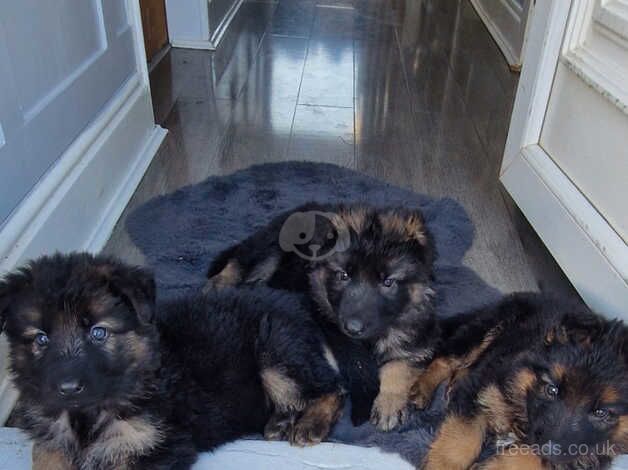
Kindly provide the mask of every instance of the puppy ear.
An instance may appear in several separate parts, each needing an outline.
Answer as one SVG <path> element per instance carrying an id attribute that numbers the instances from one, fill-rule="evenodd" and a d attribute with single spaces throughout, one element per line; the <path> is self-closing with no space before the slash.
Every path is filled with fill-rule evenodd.
<path id="1" fill-rule="evenodd" d="M 109 287 L 113 294 L 128 302 L 142 322 L 149 323 L 153 321 L 156 307 L 156 291 L 154 277 L 149 271 L 136 267 L 132 267 L 121 264 L 114 264 L 107 274 Z"/>
<path id="2" fill-rule="evenodd" d="M 10 306 L 19 292 L 23 290 L 30 280 L 30 272 L 26 267 L 6 275 L 4 278 L 0 278 L 0 333 L 4 331 Z"/>
<path id="3" fill-rule="evenodd" d="M 423 248 L 423 260 L 426 265 L 432 266 L 437 255 L 435 244 L 432 234 L 428 229 L 422 213 L 417 210 L 415 211 L 409 211 L 405 217 L 405 227 L 409 239 L 417 241 Z"/>

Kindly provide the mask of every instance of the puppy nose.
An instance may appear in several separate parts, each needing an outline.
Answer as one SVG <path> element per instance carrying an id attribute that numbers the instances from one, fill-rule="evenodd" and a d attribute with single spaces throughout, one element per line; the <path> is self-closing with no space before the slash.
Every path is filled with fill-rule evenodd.
<path id="1" fill-rule="evenodd" d="M 58 385 L 58 390 L 59 394 L 66 396 L 79 395 L 83 390 L 83 385 L 76 379 L 70 379 L 72 380 L 67 380 L 63 382 Z"/>
<path id="2" fill-rule="evenodd" d="M 345 328 L 350 334 L 359 335 L 363 332 L 365 327 L 362 321 L 358 319 L 350 319 L 345 322 Z"/>

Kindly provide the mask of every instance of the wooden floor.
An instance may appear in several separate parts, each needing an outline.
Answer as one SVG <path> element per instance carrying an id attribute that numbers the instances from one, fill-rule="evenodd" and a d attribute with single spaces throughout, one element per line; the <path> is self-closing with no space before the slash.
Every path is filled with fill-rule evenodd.
<path id="1" fill-rule="evenodd" d="M 272 161 L 309 160 L 336 163 L 423 193 L 456 198 L 465 206 L 477 228 L 475 243 L 464 261 L 488 282 L 505 292 L 538 288 L 574 292 L 528 224 L 500 187 L 498 173 L 518 77 L 510 72 L 499 51 L 467 0 L 280 0 L 276 2 L 245 2 L 217 53 L 172 49 L 151 73 L 156 120 L 170 132 L 129 206 L 128 211 L 154 196 L 204 179 L 209 175 L 229 173 L 252 164 Z M 124 233 L 124 215 L 105 250 L 132 262 L 143 263 L 143 257 Z"/>

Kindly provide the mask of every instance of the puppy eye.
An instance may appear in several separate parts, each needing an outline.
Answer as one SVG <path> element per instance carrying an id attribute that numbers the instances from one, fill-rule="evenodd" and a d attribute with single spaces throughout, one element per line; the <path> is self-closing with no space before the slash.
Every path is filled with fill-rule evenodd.
<path id="1" fill-rule="evenodd" d="M 383 280 L 382 283 L 385 286 L 383 287 L 389 288 L 396 284 L 396 280 L 391 278 L 387 278 Z"/>
<path id="2" fill-rule="evenodd" d="M 349 276 L 347 272 L 343 271 L 337 271 L 336 274 L 337 279 L 341 281 L 345 281 L 349 280 Z"/>
<path id="3" fill-rule="evenodd" d="M 552 384 L 547 384 L 545 388 L 545 392 L 546 394 L 549 398 L 553 399 L 557 398 L 559 392 L 559 388 L 556 385 Z"/>
<path id="4" fill-rule="evenodd" d="M 597 419 L 602 420 L 609 418 L 610 414 L 610 410 L 603 408 L 599 408 L 594 410 L 593 414 Z"/>
<path id="5" fill-rule="evenodd" d="M 49 341 L 49 337 L 44 333 L 40 333 L 35 336 L 34 340 L 37 345 L 41 347 L 44 347 L 48 345 Z"/>
<path id="6" fill-rule="evenodd" d="M 106 328 L 98 326 L 93 326 L 90 331 L 90 335 L 91 339 L 97 342 L 101 342 L 105 340 L 107 337 L 108 333 L 106 329 Z"/>

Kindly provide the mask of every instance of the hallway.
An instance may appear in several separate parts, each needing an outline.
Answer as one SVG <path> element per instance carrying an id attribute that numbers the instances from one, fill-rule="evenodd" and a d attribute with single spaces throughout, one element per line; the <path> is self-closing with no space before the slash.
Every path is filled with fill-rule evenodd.
<path id="1" fill-rule="evenodd" d="M 217 52 L 172 49 L 150 74 L 156 121 L 171 131 L 124 214 L 151 198 L 203 180 L 209 175 L 230 173 L 250 165 L 272 161 L 301 160 L 320 161 L 345 166 L 417 192 L 456 199 L 465 207 L 476 226 L 476 239 L 464 262 L 489 283 L 505 292 L 540 288 L 574 292 L 539 240 L 500 187 L 498 173 L 518 77 L 511 73 L 478 16 L 466 0 L 281 0 L 277 2 L 245 2 Z M 124 231 L 123 216 L 104 251 L 140 264 L 144 261 Z"/>

